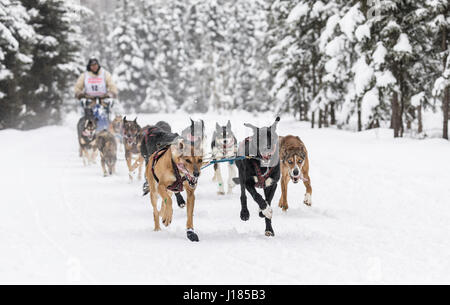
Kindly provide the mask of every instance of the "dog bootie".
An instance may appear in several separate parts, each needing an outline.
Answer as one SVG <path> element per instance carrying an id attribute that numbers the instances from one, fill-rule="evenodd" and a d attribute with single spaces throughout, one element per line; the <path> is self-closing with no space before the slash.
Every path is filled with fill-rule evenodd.
<path id="1" fill-rule="evenodd" d="M 149 186 L 147 181 L 145 181 L 145 183 L 143 185 L 143 196 L 147 196 L 145 195 L 149 194 Z"/>
<path id="2" fill-rule="evenodd" d="M 188 229 L 187 232 L 187 236 L 190 241 L 195 242 L 199 242 L 199 240 L 198 235 L 192 230 L 194 229 Z"/>

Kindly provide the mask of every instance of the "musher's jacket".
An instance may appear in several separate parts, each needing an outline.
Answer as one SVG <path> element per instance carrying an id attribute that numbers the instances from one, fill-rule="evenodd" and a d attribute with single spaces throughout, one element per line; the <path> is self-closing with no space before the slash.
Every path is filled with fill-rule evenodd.
<path id="1" fill-rule="evenodd" d="M 97 74 L 92 73 L 94 72 L 88 71 L 84 72 L 78 79 L 76 83 L 74 88 L 76 97 L 82 94 L 93 96 L 102 96 L 108 94 L 115 99 L 118 95 L 118 91 L 117 87 L 112 80 L 112 76 L 109 72 L 102 68 L 101 67 Z"/>

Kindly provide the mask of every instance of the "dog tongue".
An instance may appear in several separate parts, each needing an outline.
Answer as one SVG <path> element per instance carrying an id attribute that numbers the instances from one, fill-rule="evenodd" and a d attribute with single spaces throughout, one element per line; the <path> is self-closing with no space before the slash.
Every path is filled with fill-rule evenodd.
<path id="1" fill-rule="evenodd" d="M 300 181 L 307 182 L 308 180 L 308 179 L 303 177 L 303 176 L 304 175 L 300 174 L 297 176 L 292 176 L 293 179 L 302 180 Z"/>
<path id="2" fill-rule="evenodd" d="M 82 132 L 83 136 L 89 137 L 92 135 L 87 131 L 85 130 Z"/>

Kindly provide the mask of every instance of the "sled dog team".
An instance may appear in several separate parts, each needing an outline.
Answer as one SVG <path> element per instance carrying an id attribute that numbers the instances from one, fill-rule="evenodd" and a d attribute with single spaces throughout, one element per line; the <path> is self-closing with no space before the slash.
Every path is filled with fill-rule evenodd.
<path id="1" fill-rule="evenodd" d="M 287 191 L 289 180 L 296 184 L 302 180 L 306 188 L 304 203 L 310 207 L 312 203 L 312 192 L 307 149 L 299 137 L 291 135 L 281 136 L 277 135 L 278 116 L 272 125 L 260 127 L 249 124 L 243 125 L 253 130 L 253 134 L 239 143 L 232 131 L 230 121 L 224 126 L 216 124 L 211 143 L 211 157 L 206 161 L 204 147 L 206 141 L 204 121 L 191 121 L 191 124 L 179 134 L 173 133 L 169 124 L 163 121 L 151 126 L 140 127 L 136 120 L 130 121 L 125 117 L 118 116 L 111 122 L 109 130 L 97 131 L 96 118 L 88 112 L 78 123 L 78 137 L 81 156 L 85 165 L 94 164 L 98 152 L 100 153 L 102 170 L 105 177 L 114 174 L 118 147 L 123 146 L 129 173 L 129 179 L 133 181 L 133 173 L 137 170 L 139 179 L 141 179 L 143 170 L 145 176 L 144 195 L 149 194 L 153 210 L 155 232 L 160 230 L 160 219 L 165 226 L 171 225 L 173 214 L 172 195 L 175 195 L 178 206 L 187 210 L 187 238 L 192 241 L 200 241 L 194 230 L 193 216 L 198 179 L 203 169 L 212 164 L 215 172 L 213 180 L 218 183 L 218 195 L 225 195 L 225 190 L 220 163 L 227 163 L 229 174 L 227 182 L 227 194 L 232 193 L 233 187 L 239 184 L 241 189 L 241 207 L 240 218 L 244 221 L 249 220 L 250 215 L 247 205 L 247 192 L 260 208 L 259 216 L 265 220 L 265 236 L 274 236 L 272 225 L 272 212 L 271 204 L 279 182 L 281 179 L 281 197 L 278 204 L 285 212 L 288 208 Z M 162 201 L 160 211 L 157 205 L 159 197 Z M 257 192 L 258 188 L 263 190 L 264 197 Z M 183 197 L 182 193 L 186 193 L 186 201 Z M 237 166 L 238 178 L 235 178 Z"/>

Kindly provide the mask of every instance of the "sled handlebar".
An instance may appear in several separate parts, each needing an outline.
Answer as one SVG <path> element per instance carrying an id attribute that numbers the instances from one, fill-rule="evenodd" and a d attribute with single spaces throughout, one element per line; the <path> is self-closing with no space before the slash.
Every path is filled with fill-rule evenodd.
<path id="1" fill-rule="evenodd" d="M 88 96 L 86 95 L 79 100 L 81 100 L 86 99 L 84 100 L 88 100 L 91 102 L 81 101 L 83 107 L 86 108 L 90 108 L 97 104 L 107 108 L 113 106 L 113 101 L 109 103 L 108 103 L 103 100 L 110 98 L 108 95 L 102 96 Z"/>

